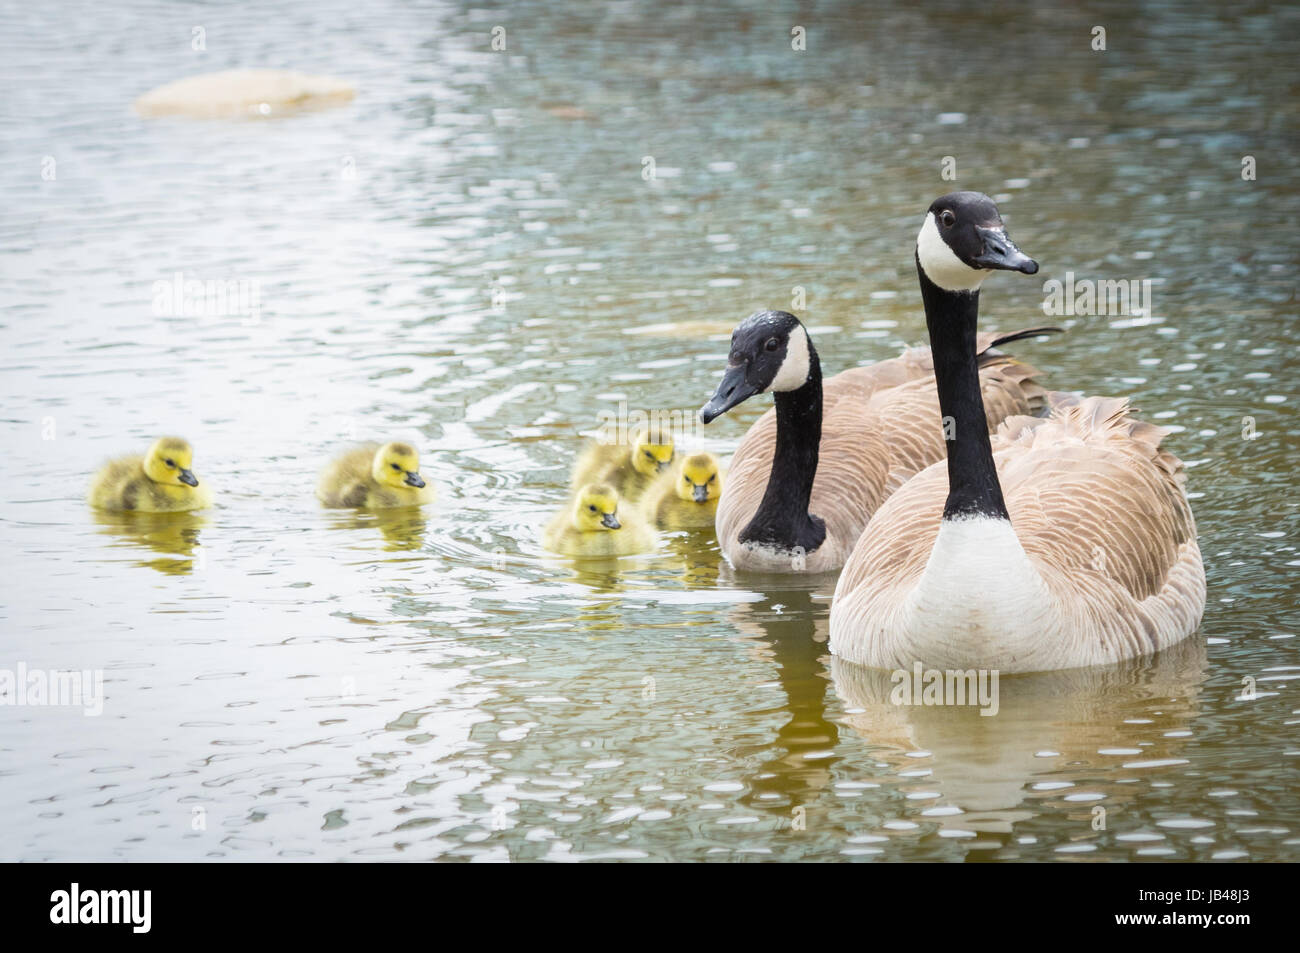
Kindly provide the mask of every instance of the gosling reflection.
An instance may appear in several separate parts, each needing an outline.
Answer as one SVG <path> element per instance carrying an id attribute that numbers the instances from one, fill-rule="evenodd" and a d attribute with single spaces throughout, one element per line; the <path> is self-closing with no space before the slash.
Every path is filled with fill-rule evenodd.
<path id="1" fill-rule="evenodd" d="M 205 517 L 194 512 L 157 512 L 92 510 L 93 517 L 100 526 L 101 532 L 118 540 L 127 547 L 144 549 L 160 554 L 161 558 L 142 559 L 134 563 L 170 575 L 182 575 L 191 573 L 197 564 L 201 566 L 202 554 L 199 531 L 208 522 Z"/>
<path id="2" fill-rule="evenodd" d="M 340 511 L 333 517 L 332 524 L 337 529 L 365 529 L 378 528 L 385 541 L 384 550 L 392 552 L 404 552 L 417 551 L 423 548 L 427 525 L 427 520 L 418 506 L 381 509 Z"/>
<path id="3" fill-rule="evenodd" d="M 668 566 L 685 587 L 713 589 L 717 588 L 719 577 L 719 565 L 722 559 L 713 529 L 677 533 L 666 538 L 666 556 L 661 565 Z"/>
<path id="4" fill-rule="evenodd" d="M 911 786 L 912 778 L 898 778 L 899 771 L 928 769 L 919 786 L 942 795 L 926 806 L 959 808 L 964 813 L 926 818 L 950 826 L 988 833 L 1009 833 L 1015 822 L 1037 814 L 1036 799 L 1062 797 L 1062 791 L 1033 791 L 1032 784 L 1047 781 L 1086 781 L 1086 791 L 1106 795 L 1100 802 L 1080 802 L 1076 818 L 1085 832 L 1093 804 L 1102 804 L 1110 814 L 1133 797 L 1137 785 L 1118 783 L 1118 777 L 1147 779 L 1177 764 L 1185 739 L 1168 736 L 1184 728 L 1197 714 L 1199 690 L 1206 676 L 1205 645 L 1200 639 L 1188 639 L 1154 656 L 1115 665 L 1000 677 L 996 715 L 984 716 L 978 704 L 952 705 L 898 704 L 891 672 L 865 668 L 834 658 L 831 665 L 835 688 L 850 712 L 843 721 L 878 749 L 875 756 L 895 769 L 878 782 Z M 1127 763 L 1134 766 L 1118 775 L 1115 769 Z M 930 751 L 930 757 L 909 757 L 920 751 Z"/>
<path id="5" fill-rule="evenodd" d="M 762 746 L 774 752 L 749 780 L 749 790 L 742 800 L 751 808 L 766 810 L 789 822 L 794 807 L 810 807 L 818 794 L 828 787 L 835 758 L 830 756 L 839 739 L 838 727 L 826 718 L 827 679 L 824 659 L 827 654 L 829 590 L 816 600 L 817 590 L 804 588 L 767 591 L 761 601 L 737 604 L 728 615 L 738 630 L 760 641 L 763 653 L 773 662 L 784 699 L 780 706 L 788 717 L 769 744 Z"/>

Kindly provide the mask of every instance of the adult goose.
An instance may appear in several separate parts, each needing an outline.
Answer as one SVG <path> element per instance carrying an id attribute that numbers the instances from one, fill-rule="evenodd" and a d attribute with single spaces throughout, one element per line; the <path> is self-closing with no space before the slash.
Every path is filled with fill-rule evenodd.
<path id="1" fill-rule="evenodd" d="M 939 410 L 928 349 L 912 349 L 899 357 L 823 379 L 817 352 L 801 321 L 785 311 L 762 311 L 749 316 L 733 333 L 727 369 L 712 398 L 699 412 L 705 424 L 752 396 L 772 391 L 775 405 L 751 427 L 735 453 L 718 505 L 715 526 L 722 552 L 736 569 L 781 573 L 820 573 L 842 567 L 864 526 L 888 496 L 914 474 L 943 456 L 942 435 L 927 424 Z M 990 351 L 995 345 L 1052 329 L 1031 329 L 1004 335 L 988 334 L 979 339 L 979 378 L 991 427 L 1008 415 L 1034 413 L 1045 398 L 1032 367 Z"/>
<path id="2" fill-rule="evenodd" d="M 1164 430 L 1130 417 L 1125 400 L 1099 397 L 1056 399 L 1048 419 L 1010 417 L 990 440 L 979 386 L 976 329 L 980 285 L 995 269 L 1034 274 L 1038 266 L 1010 241 L 994 202 L 978 192 L 957 192 L 934 201 L 927 213 L 915 249 L 942 415 L 952 420 L 946 459 L 915 476 L 882 506 L 862 535 L 838 582 L 830 614 L 831 651 L 853 662 L 895 670 L 919 663 L 938 669 L 994 669 L 1006 673 L 1050 670 L 1116 662 L 1174 644 L 1196 631 L 1205 604 L 1205 577 L 1179 460 L 1160 448 Z"/>

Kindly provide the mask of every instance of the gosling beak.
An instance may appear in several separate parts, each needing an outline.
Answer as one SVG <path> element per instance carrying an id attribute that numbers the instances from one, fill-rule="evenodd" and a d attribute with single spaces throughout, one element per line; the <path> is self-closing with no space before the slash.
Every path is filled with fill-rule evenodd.
<path id="1" fill-rule="evenodd" d="M 657 461 L 657 467 L 656 472 L 661 472 L 666 469 L 669 465 L 669 461 Z"/>
<path id="2" fill-rule="evenodd" d="M 424 488 L 426 484 L 417 471 L 408 471 L 405 478 L 405 483 L 410 486 L 417 488 Z"/>
<path id="3" fill-rule="evenodd" d="M 178 479 L 183 483 L 196 488 L 199 484 L 199 481 L 191 471 L 187 469 L 181 469 L 178 475 Z"/>
<path id="4" fill-rule="evenodd" d="M 972 260 L 972 264 L 979 268 L 1016 271 L 1031 275 L 1037 273 L 1038 263 L 1026 255 L 1008 238 L 1004 226 L 989 226 L 991 227 L 976 226 L 975 230 L 983 244 L 982 252 Z"/>
<path id="5" fill-rule="evenodd" d="M 601 521 L 602 525 L 613 530 L 621 529 L 621 524 L 614 513 L 608 513 L 603 515 Z"/>
<path id="6" fill-rule="evenodd" d="M 758 390 L 746 380 L 746 367 L 742 365 L 729 365 L 713 396 L 700 410 L 699 416 L 702 423 L 707 424 L 758 392 Z"/>
<path id="7" fill-rule="evenodd" d="M 695 502 L 700 503 L 705 503 L 708 499 L 708 489 L 707 484 L 693 484 L 693 497 Z"/>

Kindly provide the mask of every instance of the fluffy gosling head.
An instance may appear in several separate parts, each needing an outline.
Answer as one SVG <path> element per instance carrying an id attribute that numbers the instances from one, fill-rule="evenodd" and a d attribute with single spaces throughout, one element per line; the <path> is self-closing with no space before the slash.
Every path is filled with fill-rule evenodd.
<path id="1" fill-rule="evenodd" d="M 673 440 L 670 434 L 657 428 L 651 428 L 640 431 L 633 443 L 632 452 L 632 466 L 644 476 L 653 476 L 660 472 L 672 462 L 674 454 Z"/>
<path id="2" fill-rule="evenodd" d="M 720 493 L 721 486 L 720 467 L 718 459 L 711 453 L 699 453 L 686 458 L 682 463 L 681 474 L 675 485 L 676 494 L 681 500 L 701 504 L 717 499 Z"/>
<path id="3" fill-rule="evenodd" d="M 164 485 L 197 487 L 200 483 L 192 470 L 193 451 L 189 443 L 184 439 L 177 437 L 162 437 L 155 441 L 146 454 L 144 462 L 144 470 L 147 477 L 153 482 Z"/>
<path id="4" fill-rule="evenodd" d="M 617 517 L 618 497 L 617 493 L 612 487 L 602 484 L 588 484 L 579 490 L 575 499 L 573 514 L 573 527 L 582 532 L 595 532 L 617 530 L 621 528 L 621 524 Z"/>
<path id="5" fill-rule="evenodd" d="M 375 481 L 381 485 L 399 488 L 422 488 L 426 485 L 419 473 L 419 459 L 417 451 L 410 444 L 399 442 L 389 442 L 376 451 L 372 465 L 372 475 Z"/>

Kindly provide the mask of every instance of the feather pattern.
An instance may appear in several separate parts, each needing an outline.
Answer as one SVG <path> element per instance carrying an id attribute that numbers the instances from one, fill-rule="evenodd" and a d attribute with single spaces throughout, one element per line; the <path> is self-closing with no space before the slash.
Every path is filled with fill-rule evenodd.
<path id="1" fill-rule="evenodd" d="M 949 476 L 943 462 L 928 467 L 886 502 L 867 529 L 838 582 L 831 619 L 832 650 L 850 661 L 882 668 L 907 668 L 919 659 L 927 665 L 995 668 L 1008 673 L 1111 663 L 1158 650 L 1196 631 L 1204 605 L 1206 582 L 1180 460 L 1160 447 L 1165 430 L 1129 416 L 1126 399 L 1053 395 L 1051 417 L 1010 416 L 993 436 L 994 459 L 1013 531 L 1024 558 L 1021 578 L 984 579 L 975 565 L 969 581 L 944 560 L 939 538 Z M 960 620 L 936 611 L 938 599 L 962 605 Z M 980 553 L 966 553 L 963 558 L 978 561 Z"/>

